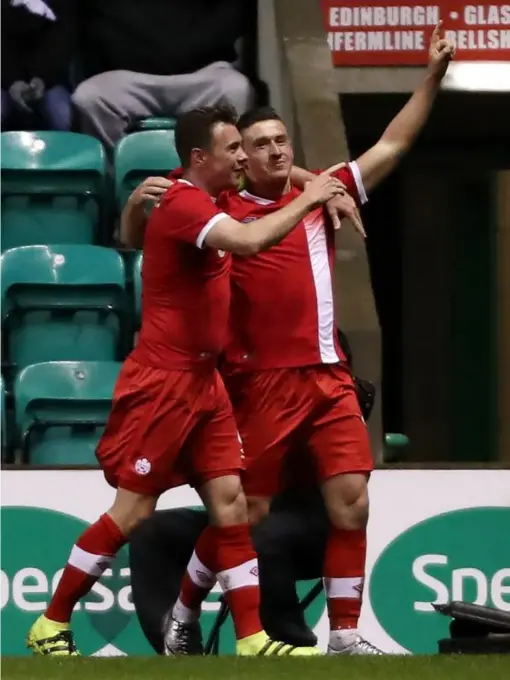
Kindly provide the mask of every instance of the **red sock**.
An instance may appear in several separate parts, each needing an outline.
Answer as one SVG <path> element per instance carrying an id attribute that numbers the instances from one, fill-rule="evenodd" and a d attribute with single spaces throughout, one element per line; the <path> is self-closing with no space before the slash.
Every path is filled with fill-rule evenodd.
<path id="1" fill-rule="evenodd" d="M 207 527 L 200 536 L 181 583 L 181 590 L 173 609 L 173 618 L 183 623 L 190 623 L 198 618 L 201 605 L 216 582 L 214 567 L 216 559 L 216 539 L 215 532 L 211 527 Z"/>
<path id="2" fill-rule="evenodd" d="M 362 529 L 350 531 L 332 527 L 328 539 L 324 567 L 324 583 L 327 599 L 331 630 L 336 630 L 344 628 L 357 628 L 361 609 L 366 553 L 366 530 Z"/>
<path id="3" fill-rule="evenodd" d="M 243 524 L 226 527 L 217 527 L 213 529 L 216 536 L 216 576 L 223 590 L 233 618 L 237 641 L 262 631 L 259 612 L 260 600 L 257 557 L 252 544 L 249 525 Z"/>
<path id="4" fill-rule="evenodd" d="M 86 595 L 112 561 L 114 556 L 127 540 L 113 520 L 108 514 L 104 514 L 80 536 L 72 551 L 59 583 L 45 614 L 48 619 L 58 622 L 69 623 L 75 605 L 82 597 Z"/>

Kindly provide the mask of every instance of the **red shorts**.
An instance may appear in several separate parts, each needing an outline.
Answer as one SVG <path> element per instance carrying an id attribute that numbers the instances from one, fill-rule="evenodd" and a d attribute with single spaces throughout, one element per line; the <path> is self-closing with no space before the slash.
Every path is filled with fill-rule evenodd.
<path id="1" fill-rule="evenodd" d="M 368 431 L 361 413 L 352 377 L 348 369 L 342 365 L 324 365 L 315 367 L 267 370 L 230 377 L 226 382 L 234 409 L 238 428 L 242 439 L 245 458 L 245 470 L 243 474 L 243 488 L 248 496 L 273 496 L 288 486 L 314 486 L 336 475 L 355 472 L 369 474 L 373 468 Z"/>
<path id="2" fill-rule="evenodd" d="M 233 412 L 222 378 L 216 369 L 201 372 L 158 369 L 140 364 L 128 357 L 121 371 L 114 392 L 112 409 L 104 434 L 99 443 L 96 454 L 109 484 L 142 494 L 159 495 L 168 489 L 187 483 L 198 486 L 211 479 L 230 474 L 239 474 L 242 468 L 241 447 Z"/>

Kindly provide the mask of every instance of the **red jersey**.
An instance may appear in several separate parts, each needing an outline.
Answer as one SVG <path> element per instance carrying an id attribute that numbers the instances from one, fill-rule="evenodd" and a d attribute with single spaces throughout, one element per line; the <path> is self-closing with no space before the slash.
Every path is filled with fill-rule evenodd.
<path id="1" fill-rule="evenodd" d="M 229 340 L 227 344 L 225 370 L 229 373 L 336 363 L 344 358 L 338 341 L 333 298 L 333 276 L 335 256 L 334 232 L 321 208 L 309 213 L 296 228 L 277 245 L 258 255 L 246 258 L 234 256 L 232 260 L 231 283 L 232 291 Z M 255 196 L 246 191 L 222 194 L 218 203 L 233 218 L 242 222 L 249 222 L 281 209 L 301 193 L 296 187 L 275 201 Z M 359 205 L 367 201 L 359 168 L 355 162 L 335 173 Z"/>
<path id="2" fill-rule="evenodd" d="M 204 240 L 209 230 L 221 219 L 228 216 L 218 209 L 212 199 L 207 193 L 184 180 L 178 180 L 165 194 L 158 207 L 154 208 L 148 221 L 144 241 L 142 275 L 142 322 L 138 342 L 131 356 L 142 364 L 159 368 L 185 370 L 208 364 L 215 365 L 217 357 L 224 347 L 227 332 L 230 296 L 229 274 L 231 257 L 226 253 L 204 247 Z"/>

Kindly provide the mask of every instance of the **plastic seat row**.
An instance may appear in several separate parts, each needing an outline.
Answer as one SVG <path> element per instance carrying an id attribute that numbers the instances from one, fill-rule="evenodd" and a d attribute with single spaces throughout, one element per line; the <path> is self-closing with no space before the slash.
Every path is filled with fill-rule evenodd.
<path id="1" fill-rule="evenodd" d="M 13 403 L 14 407 L 13 432 L 9 438 L 11 449 L 21 450 L 22 462 L 34 465 L 96 465 L 95 449 L 109 414 L 114 386 L 121 364 L 114 362 L 49 362 L 30 366 L 18 373 L 13 386 Z M 3 426 L 4 438 L 6 430 Z"/>
<path id="2" fill-rule="evenodd" d="M 130 134 L 119 142 L 115 150 L 114 159 L 115 182 L 114 197 L 109 195 L 106 154 L 100 142 L 90 136 L 68 132 L 5 132 L 1 134 L 2 251 L 18 246 L 44 243 L 77 244 L 109 243 L 113 226 L 107 224 L 109 213 L 119 213 L 132 190 L 147 176 L 164 174 L 179 165 L 174 142 L 174 131 L 167 129 L 149 129 Z"/>
<path id="3" fill-rule="evenodd" d="M 128 271 L 123 257 L 115 250 L 98 246 L 45 246 L 39 245 L 10 249 L 1 255 L 1 288 L 3 347 L 3 366 L 7 376 L 11 378 L 28 365 L 50 361 L 121 361 L 132 347 L 134 331 L 139 327 L 141 286 L 140 278 L 142 254 L 136 254 L 132 273 Z M 134 281 L 132 292 L 130 283 L 131 277 Z"/>
<path id="4" fill-rule="evenodd" d="M 14 405 L 14 433 L 11 437 L 7 436 L 4 381 L 0 375 L 0 400 L 2 432 L 2 450 L 8 445 L 21 451 L 21 461 L 26 464 L 48 466 L 96 465 L 95 450 L 110 411 L 112 394 L 122 364 L 114 362 L 48 362 L 27 367 L 18 374 L 13 387 Z M 386 457 L 397 449 L 404 453 L 409 445 L 409 440 L 403 434 L 385 434 Z"/>
<path id="5" fill-rule="evenodd" d="M 2 375 L 0 375 L 0 416 L 1 438 L 1 443 L 2 449 L 5 445 L 6 441 L 6 405 L 4 380 Z"/>

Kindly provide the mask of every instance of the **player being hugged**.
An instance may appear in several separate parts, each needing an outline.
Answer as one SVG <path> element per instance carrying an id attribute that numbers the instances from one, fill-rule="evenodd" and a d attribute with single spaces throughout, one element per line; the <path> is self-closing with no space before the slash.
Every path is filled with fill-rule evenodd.
<path id="1" fill-rule="evenodd" d="M 233 257 L 232 274 L 231 332 L 226 350 L 225 375 L 244 449 L 246 468 L 242 479 L 253 523 L 267 515 L 272 498 L 282 490 L 283 483 L 320 485 L 331 522 L 325 553 L 323 573 L 330 623 L 329 654 L 381 654 L 358 630 L 364 581 L 369 500 L 367 483 L 373 464 L 368 434 L 360 409 L 353 380 L 337 337 L 333 288 L 335 252 L 334 229 L 321 207 L 305 216 L 299 226 L 271 250 L 250 258 Z M 293 168 L 293 151 L 285 125 L 272 109 L 249 110 L 238 122 L 247 156 L 246 189 L 223 197 L 222 208 L 249 227 L 252 221 L 275 214 L 300 196 L 302 187 L 315 175 Z M 355 161 L 331 169 L 360 207 L 368 195 L 396 166 L 409 149 L 425 123 L 454 52 L 453 44 L 442 38 L 439 24 L 432 33 L 427 74 L 407 104 L 387 127 L 379 141 Z M 193 592 L 184 588 L 174 609 L 174 618 L 179 618 L 181 603 L 196 607 L 206 590 L 197 585 Z M 165 643 L 176 648 L 180 640 L 170 632 Z M 291 472 L 287 480 L 282 475 L 285 468 Z"/>

